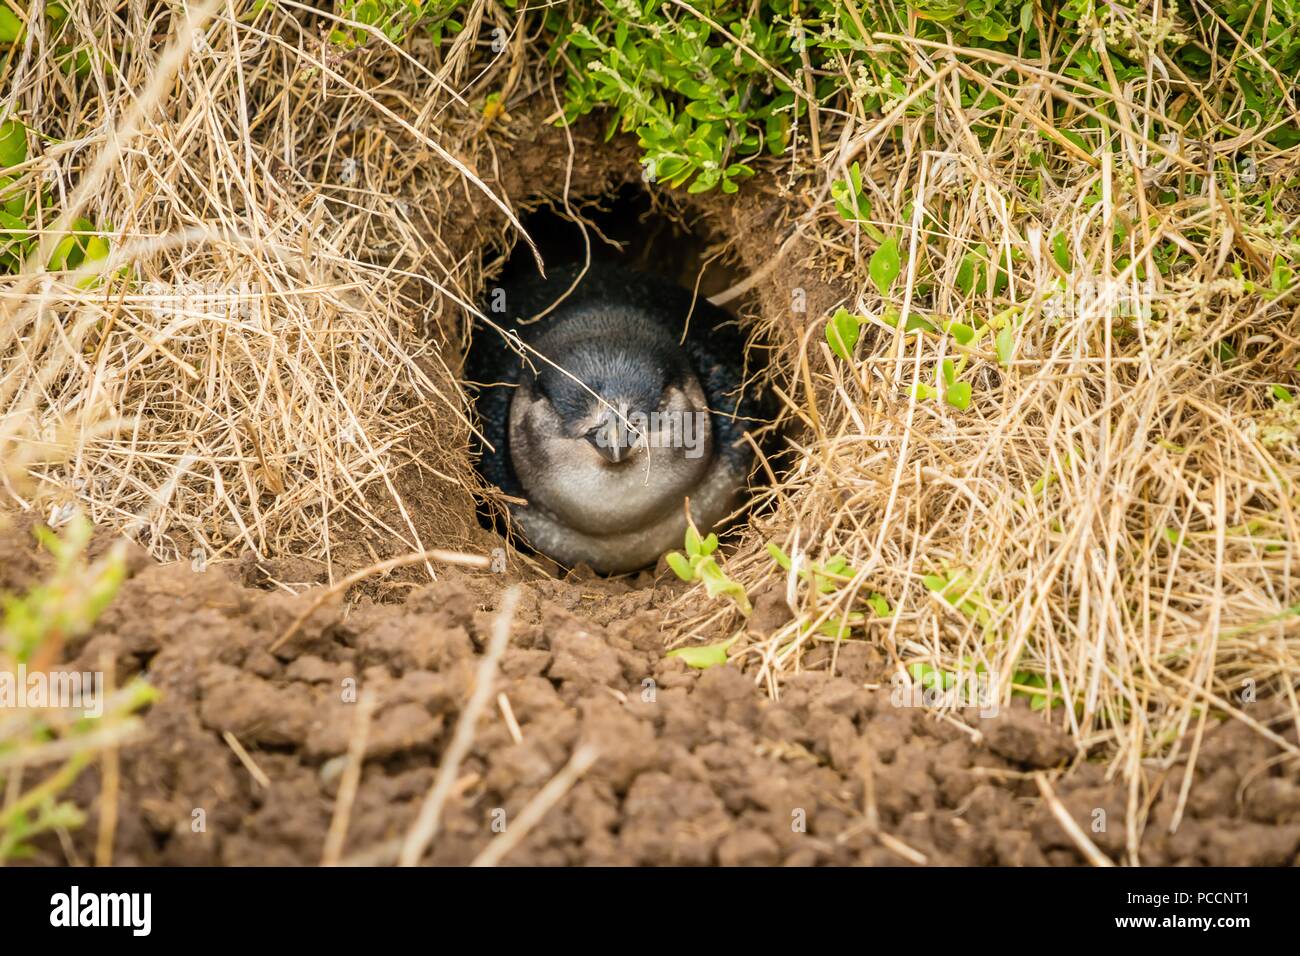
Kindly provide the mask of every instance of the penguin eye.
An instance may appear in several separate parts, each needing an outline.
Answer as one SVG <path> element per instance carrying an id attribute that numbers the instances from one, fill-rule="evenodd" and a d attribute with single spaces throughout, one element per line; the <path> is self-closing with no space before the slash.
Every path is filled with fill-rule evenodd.
<path id="1" fill-rule="evenodd" d="M 616 442 L 617 438 L 611 435 L 608 424 L 601 424 L 588 429 L 581 437 L 587 441 L 591 446 L 602 452 Z"/>

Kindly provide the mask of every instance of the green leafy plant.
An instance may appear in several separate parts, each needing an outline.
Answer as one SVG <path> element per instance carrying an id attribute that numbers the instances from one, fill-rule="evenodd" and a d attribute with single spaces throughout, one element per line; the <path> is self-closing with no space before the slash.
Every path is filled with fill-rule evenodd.
<path id="1" fill-rule="evenodd" d="M 925 689 L 937 691 L 945 691 L 953 689 L 963 680 L 968 679 L 973 675 L 987 674 L 987 668 L 983 663 L 975 661 L 969 657 L 963 657 L 958 664 L 959 670 L 950 670 L 938 667 L 924 661 L 915 661 L 908 665 L 907 670 L 911 679 Z"/>
<path id="2" fill-rule="evenodd" d="M 851 362 L 853 350 L 860 336 L 864 319 L 850 313 L 842 306 L 828 319 L 825 328 L 825 335 L 832 352 L 845 362 Z"/>
<path id="3" fill-rule="evenodd" d="M 1015 339 L 1012 326 L 1008 323 L 998 330 L 995 337 L 995 347 L 999 363 L 1004 367 L 1009 367 L 1015 357 Z"/>
<path id="4" fill-rule="evenodd" d="M 1018 58 L 1084 84 L 1058 103 L 1029 155 L 1039 165 L 1052 149 L 1090 156 L 1105 145 L 1089 115 L 1116 122 L 1120 117 L 1109 87 L 1144 77 L 1142 63 L 1153 51 L 1175 66 L 1183 81 L 1154 91 L 1147 109 L 1181 123 L 1188 114 L 1183 86 L 1195 83 L 1225 128 L 1258 129 L 1265 141 L 1284 150 L 1300 141 L 1290 86 L 1300 67 L 1300 0 L 1230 0 L 1217 4 L 1170 4 L 1156 17 L 1139 0 L 1056 0 L 902 0 L 892 3 L 849 4 L 839 0 L 755 0 L 747 5 L 715 0 L 665 4 L 657 0 L 581 0 L 532 7 L 505 0 L 499 6 L 519 14 L 517 26 L 546 44 L 548 59 L 563 70 L 563 122 L 598 113 L 609 137 L 622 130 L 637 136 L 648 176 L 672 187 L 735 192 L 762 155 L 780 156 L 817 138 L 808 121 L 831 112 L 870 116 L 904 105 L 917 119 L 931 115 L 935 92 L 912 96 L 917 41 L 934 41 Z M 451 0 L 337 0 L 337 13 L 399 43 L 419 33 L 439 40 L 462 31 L 461 5 Z M 993 95 L 984 76 L 954 79 L 961 105 L 972 113 L 971 134 L 989 143 L 1015 124 L 1017 106 Z M 872 218 L 861 166 L 854 162 L 831 188 L 837 213 L 880 245 L 886 238 Z M 371 30 L 336 26 L 331 36 L 336 46 L 350 50 L 372 42 Z M 0 16 L 0 43 L 21 37 L 21 19 L 11 10 Z M 1052 257 L 1068 273 L 1072 258 L 1064 235 L 1051 237 Z M 970 62 L 970 69 L 993 72 L 997 60 Z M 916 40 L 888 41 L 882 35 L 910 34 Z M 972 261 L 964 284 L 975 285 Z"/>
<path id="5" fill-rule="evenodd" d="M 822 562 L 814 562 L 808 567 L 799 568 L 798 577 L 812 588 L 816 593 L 825 595 L 834 593 L 854 579 L 856 573 L 843 555 L 835 555 Z M 864 625 L 869 617 L 862 611 L 848 610 L 836 618 L 823 622 L 817 629 L 825 637 L 841 638 L 854 628 Z M 873 591 L 866 599 L 867 606 L 875 617 L 883 619 L 892 615 L 892 610 L 885 596 Z M 767 548 L 770 557 L 788 574 L 793 568 L 793 562 L 779 545 L 769 541 Z M 811 620 L 804 628 L 811 626 Z"/>
<path id="6" fill-rule="evenodd" d="M 665 556 L 668 565 L 681 580 L 688 582 L 702 582 L 709 597 L 723 596 L 732 601 L 744 616 L 748 616 L 753 609 L 743 586 L 727 577 L 714 555 L 719 543 L 717 535 L 712 533 L 703 538 L 691 520 L 686 530 L 684 543 L 685 553 L 671 552 Z"/>
<path id="7" fill-rule="evenodd" d="M 1064 706 L 1066 701 L 1060 681 L 1054 680 L 1049 689 L 1046 680 L 1042 674 L 1022 669 L 1015 672 L 1012 677 L 1012 696 L 1027 698 L 1031 711 L 1037 711 L 1045 709 L 1050 701 L 1053 708 Z M 1082 707 L 1080 702 L 1078 709 Z"/>
<path id="8" fill-rule="evenodd" d="M 6 5 L 0 3 L 0 44 L 15 44 L 23 36 L 23 24 L 16 14 Z"/>
<path id="9" fill-rule="evenodd" d="M 53 43 L 54 61 L 61 71 L 71 77 L 82 78 L 90 73 L 92 64 L 96 64 L 107 73 L 112 71 L 112 63 L 90 44 L 76 44 L 61 42 L 68 19 L 68 10 L 64 4 L 47 2 L 43 8 L 47 41 Z M 25 42 L 26 34 L 23 22 L 5 0 L 0 0 L 0 46 L 16 46 Z"/>
<path id="10" fill-rule="evenodd" d="M 799 577 L 813 586 L 819 593 L 826 594 L 835 592 L 842 584 L 847 583 L 853 578 L 853 572 L 844 555 L 836 555 L 823 562 L 816 562 L 810 567 L 800 569 Z M 790 558 L 779 545 L 769 541 L 767 548 L 769 555 L 787 573 L 792 570 L 793 564 Z"/>
<path id="11" fill-rule="evenodd" d="M 60 797 L 103 748 L 126 738 L 138 728 L 138 719 L 132 715 L 155 699 L 155 691 L 138 677 L 100 701 L 95 714 L 52 706 L 22 706 L 5 712 L 0 724 L 0 791 L 10 795 L 0 810 L 0 863 L 32 854 L 32 839 L 52 830 L 80 826 L 86 818 L 79 808 Z M 85 633 L 115 596 L 126 571 L 120 546 L 95 562 L 87 562 L 85 552 L 91 533 L 90 523 L 78 515 L 61 536 L 43 528 L 35 533 L 54 560 L 54 569 L 46 579 L 25 594 L 0 596 L 0 702 L 11 708 L 17 703 L 6 698 L 16 693 L 20 675 L 45 674 L 57 666 L 67 641 Z M 55 762 L 56 770 L 31 784 L 31 766 L 38 767 Z"/>
<path id="12" fill-rule="evenodd" d="M 858 224 L 872 240 L 882 244 L 885 240 L 885 234 L 870 221 L 872 205 L 863 187 L 861 168 L 859 162 L 853 162 L 848 170 L 848 179 L 836 180 L 831 185 L 831 196 L 838 212 L 848 222 Z"/>
<path id="13" fill-rule="evenodd" d="M 454 15 L 463 5 L 455 0 L 339 0 L 338 16 L 376 30 L 393 43 L 401 44 L 416 30 L 422 31 L 436 43 L 445 35 L 456 35 L 463 27 L 463 22 Z M 349 50 L 365 46 L 373 41 L 372 31 L 360 27 L 342 26 L 331 30 L 330 41 L 338 47 Z"/>
<path id="14" fill-rule="evenodd" d="M 19 663 L 37 662 L 37 651 L 44 651 L 46 658 L 59 651 L 66 640 L 86 632 L 114 597 L 125 575 L 125 569 L 120 550 L 92 566 L 87 566 L 83 555 L 93 529 L 83 516 L 70 523 L 62 538 L 46 527 L 38 527 L 34 532 L 41 545 L 55 560 L 55 569 L 51 577 L 21 597 L 6 595 L 0 596 L 0 610 L 3 614 L 0 636 L 3 640 L 0 648 L 6 656 Z"/>
<path id="15" fill-rule="evenodd" d="M 873 254 L 869 262 L 869 275 L 872 282 L 882 296 L 887 296 L 901 271 L 901 261 L 897 237 L 891 236 L 884 240 Z"/>
<path id="16" fill-rule="evenodd" d="M 675 649 L 664 656 L 671 658 L 679 658 L 689 666 L 699 669 L 706 669 L 710 667 L 726 664 L 728 660 L 728 650 L 740 639 L 738 635 L 730 639 L 706 645 L 692 645 Z"/>
<path id="17" fill-rule="evenodd" d="M 918 401 L 923 401 L 938 397 L 941 393 L 946 403 L 962 411 L 970 407 L 973 386 L 967 381 L 959 381 L 958 376 L 966 360 L 961 360 L 960 366 L 956 365 L 949 359 L 944 359 L 939 366 L 943 384 L 942 393 L 938 387 L 918 382 L 915 388 L 915 395 Z"/>
<path id="18" fill-rule="evenodd" d="M 549 18 L 559 38 L 556 54 L 567 65 L 565 116 L 569 121 L 603 106 L 612 109 L 606 132 L 634 131 L 643 149 L 647 173 L 657 181 L 699 192 L 719 187 L 725 192 L 736 192 L 739 181 L 754 174 L 747 160 L 764 152 L 780 156 L 788 142 L 791 116 L 806 108 L 787 84 L 769 74 L 770 57 L 787 61 L 794 40 L 779 24 L 720 4 L 705 3 L 710 22 L 673 16 L 669 9 L 645 0 L 619 3 L 606 1 Z M 734 26 L 748 39 L 744 45 L 733 44 L 726 36 Z"/>
<path id="19" fill-rule="evenodd" d="M 27 184 L 28 178 L 17 169 L 28 161 L 28 129 L 21 121 L 10 118 L 0 124 L 0 270 L 15 273 L 37 247 L 38 212 L 44 211 L 43 219 L 47 224 L 54 216 L 52 193 L 48 188 L 34 192 Z M 74 220 L 68 233 L 57 243 L 47 266 L 52 271 L 75 270 L 86 264 L 108 259 L 111 241 L 89 219 L 80 216 Z M 88 289 L 100 280 L 99 275 L 90 275 L 78 283 Z"/>
<path id="20" fill-rule="evenodd" d="M 995 638 L 995 619 L 1001 612 L 1002 608 L 988 598 L 969 571 L 959 568 L 923 575 L 923 583 L 935 596 L 981 626 L 986 641 Z"/>

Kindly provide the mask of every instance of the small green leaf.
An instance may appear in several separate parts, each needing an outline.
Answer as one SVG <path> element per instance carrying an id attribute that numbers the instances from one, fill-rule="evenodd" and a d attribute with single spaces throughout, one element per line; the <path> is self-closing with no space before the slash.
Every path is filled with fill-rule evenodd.
<path id="1" fill-rule="evenodd" d="M 1279 384 L 1273 384 L 1271 388 L 1272 395 L 1276 400 L 1284 402 L 1291 402 L 1294 400 L 1291 392 L 1286 388 Z"/>
<path id="2" fill-rule="evenodd" d="M 995 339 L 995 345 L 999 363 L 1006 368 L 1011 364 L 1014 354 L 1014 340 L 1011 328 L 1008 324 L 1000 329 Z"/>
<path id="3" fill-rule="evenodd" d="M 0 3 L 0 44 L 15 44 L 22 34 L 22 22 L 12 10 L 4 3 Z"/>
<path id="4" fill-rule="evenodd" d="M 707 645 L 697 645 L 684 647 L 668 652 L 667 657 L 676 657 L 682 659 L 688 666 L 699 669 L 706 669 L 714 666 L 726 664 L 728 660 L 727 651 L 735 642 L 738 638 L 732 638 L 725 641 Z"/>
<path id="5" fill-rule="evenodd" d="M 1006 40 L 1009 35 L 1008 25 L 997 16 L 993 15 L 983 17 L 968 26 L 969 31 L 974 35 L 993 42 L 1001 42 Z"/>
<path id="6" fill-rule="evenodd" d="M 110 245 L 108 240 L 102 236 L 97 235 L 89 238 L 86 243 L 86 260 L 91 262 L 107 258 L 110 251 Z"/>
<path id="7" fill-rule="evenodd" d="M 0 168 L 7 168 L 17 166 L 25 162 L 27 158 L 27 147 L 26 128 L 22 123 L 16 120 L 8 120 L 0 124 Z"/>
<path id="8" fill-rule="evenodd" d="M 694 579 L 694 575 L 691 565 L 684 555 L 678 552 L 670 552 L 664 557 L 669 566 L 680 579 L 684 581 L 689 582 Z"/>
<path id="9" fill-rule="evenodd" d="M 838 640 L 847 636 L 852 629 L 861 627 L 865 624 L 866 618 L 862 612 L 851 612 L 843 616 L 831 619 L 821 624 L 818 628 L 818 632 L 827 637 Z M 805 631 L 809 628 L 805 627 L 801 629 Z"/>
<path id="10" fill-rule="evenodd" d="M 972 255 L 965 255 L 959 265 L 956 280 L 956 284 L 963 295 L 968 295 L 974 290 L 976 278 L 975 270 L 976 260 Z"/>
<path id="11" fill-rule="evenodd" d="M 923 582 L 929 590 L 942 594 L 946 589 L 949 582 L 945 576 L 933 574 L 923 576 Z"/>
<path id="12" fill-rule="evenodd" d="M 857 342 L 861 332 L 861 320 L 856 316 L 849 313 L 845 308 L 840 307 L 826 323 L 825 334 L 828 343 L 834 353 L 845 362 L 852 362 L 852 351 Z"/>
<path id="13" fill-rule="evenodd" d="M 91 54 L 89 50 L 83 47 L 79 48 L 66 47 L 56 51 L 56 61 L 64 72 L 81 77 L 89 75 L 92 65 Z"/>
<path id="14" fill-rule="evenodd" d="M 1052 238 L 1052 255 L 1058 266 L 1065 272 L 1070 272 L 1072 265 L 1072 259 L 1067 236 L 1062 232 L 1058 232 Z"/>
<path id="15" fill-rule="evenodd" d="M 698 530 L 693 523 L 688 523 L 685 535 L 685 548 L 688 555 L 693 558 L 704 554 L 702 548 L 703 542 Z"/>
<path id="16" fill-rule="evenodd" d="M 1293 271 L 1286 261 L 1280 257 L 1274 260 L 1270 283 L 1272 291 L 1276 293 L 1281 293 L 1293 283 Z"/>
<path id="17" fill-rule="evenodd" d="M 24 238 L 29 229 L 27 222 L 7 209 L 0 210 L 0 224 L 14 234 L 14 238 Z"/>
<path id="18" fill-rule="evenodd" d="M 812 579 L 814 586 L 819 593 L 826 594 L 832 593 L 837 590 L 838 586 L 837 582 L 821 573 L 813 572 Z"/>
<path id="19" fill-rule="evenodd" d="M 872 256 L 869 263 L 869 274 L 873 283 L 882 296 L 887 295 L 901 271 L 901 262 L 897 239 L 891 235 L 880 246 Z"/>
<path id="20" fill-rule="evenodd" d="M 63 237 L 56 246 L 48 266 L 51 271 L 59 271 L 70 268 L 74 268 L 80 262 L 80 256 L 73 236 L 69 235 Z"/>
<path id="21" fill-rule="evenodd" d="M 867 602 L 876 616 L 882 618 L 886 618 L 890 616 L 892 612 L 889 604 L 886 598 L 882 595 L 878 593 L 873 593 L 867 600 Z"/>
<path id="22" fill-rule="evenodd" d="M 937 690 L 951 688 L 955 683 L 956 675 L 950 672 L 943 671 L 923 662 L 916 662 L 908 666 L 908 672 L 912 679 L 924 688 Z"/>
<path id="23" fill-rule="evenodd" d="M 962 323 L 952 322 L 947 326 L 947 330 L 960 345 L 968 345 L 973 339 L 975 335 L 975 330 L 969 326 Z"/>
<path id="24" fill-rule="evenodd" d="M 965 410 L 969 407 L 971 399 L 971 383 L 962 381 L 951 384 L 945 389 L 945 399 L 948 404 L 961 410 Z"/>
<path id="25" fill-rule="evenodd" d="M 696 577 L 705 582 L 706 588 L 711 584 L 719 590 L 724 589 L 728 581 L 724 573 L 713 557 L 706 557 L 695 564 Z M 710 596 L 714 595 L 715 591 L 710 590 Z"/>
<path id="26" fill-rule="evenodd" d="M 860 165 L 856 162 L 850 167 L 848 180 L 836 180 L 831 186 L 831 194 L 838 211 L 846 221 L 855 222 L 869 219 L 871 214 L 871 204 L 862 191 Z"/>
<path id="27" fill-rule="evenodd" d="M 784 570 L 788 572 L 791 568 L 791 560 L 781 548 L 774 543 L 770 542 L 767 545 L 767 550 L 769 554 L 778 565 Z"/>
<path id="28" fill-rule="evenodd" d="M 753 610 L 743 586 L 727 577 L 713 557 L 705 557 L 695 565 L 695 575 L 704 583 L 707 595 L 712 598 L 722 595 L 732 598 L 743 615 L 748 616 Z"/>
<path id="29" fill-rule="evenodd" d="M 15 191 L 11 194 L 5 192 L 13 183 L 13 178 L 5 176 L 0 176 L 0 197 L 6 197 L 0 199 L 1 208 L 12 216 L 21 217 L 26 213 L 30 196 L 20 191 Z"/>

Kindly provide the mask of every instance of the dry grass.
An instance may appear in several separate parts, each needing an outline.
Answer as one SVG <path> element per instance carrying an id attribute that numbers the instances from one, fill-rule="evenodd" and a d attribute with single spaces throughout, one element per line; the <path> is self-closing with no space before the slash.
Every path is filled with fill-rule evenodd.
<path id="1" fill-rule="evenodd" d="M 752 592 L 779 587 L 797 617 L 771 637 L 746 639 L 773 694 L 814 643 L 836 644 L 816 627 L 836 624 L 874 593 L 887 597 L 893 614 L 867 618 L 865 635 L 881 643 L 900 674 L 919 662 L 956 675 L 986 669 L 1002 696 L 1033 697 L 1084 745 L 1111 754 L 1118 770 L 1147 755 L 1171 762 L 1198 738 L 1211 711 L 1245 721 L 1298 757 L 1297 749 L 1251 717 L 1252 695 L 1283 694 L 1299 726 L 1294 687 L 1300 668 L 1300 594 L 1295 577 L 1297 438 L 1294 404 L 1273 400 L 1269 383 L 1292 383 L 1297 360 L 1295 287 L 1278 296 L 1258 294 L 1222 267 L 1234 244 L 1261 265 L 1249 278 L 1263 285 L 1300 208 L 1294 190 L 1280 189 L 1277 221 L 1249 221 L 1213 183 L 1192 192 L 1185 177 L 1209 164 L 1206 144 L 1182 143 L 1167 151 L 1150 142 L 1138 82 L 1126 125 L 1108 130 L 1153 184 L 1181 192 L 1179 202 L 1153 210 L 1140 198 L 1118 205 L 1114 152 L 1060 156 L 1047 174 L 1056 186 L 1038 200 L 1019 184 L 1033 172 L 1025 145 L 1039 139 L 1047 97 L 1067 98 L 1077 82 L 1008 60 L 992 81 L 969 65 L 987 53 L 918 43 L 916 89 L 930 79 L 940 92 L 930 122 L 946 134 L 942 149 L 919 147 L 907 119 L 862 117 L 820 164 L 827 182 L 860 161 L 878 227 L 900 224 L 905 268 L 891 295 L 882 297 L 868 279 L 871 244 L 860 231 L 847 238 L 832 212 L 800 225 L 807 242 L 765 302 L 769 314 L 789 309 L 791 287 L 830 273 L 843 282 L 840 302 L 869 320 L 853 365 L 835 359 L 815 322 L 784 361 L 797 370 L 786 412 L 801 424 L 793 473 L 771 493 L 772 512 L 756 520 L 728 572 Z M 949 88 L 956 74 L 979 78 L 1011 108 L 1011 120 L 991 151 L 981 147 Z M 909 316 L 937 326 L 1000 315 L 1014 325 L 1014 355 L 1002 363 L 991 334 L 964 347 L 949 334 L 903 334 Z M 961 259 L 981 244 L 997 253 L 1008 287 L 998 298 L 959 290 Z M 942 360 L 964 361 L 974 394 L 968 410 L 914 397 L 918 383 L 940 388 Z M 836 552 L 849 558 L 848 578 L 830 595 L 811 589 L 798 571 Z M 1300 157 L 1255 141 L 1259 175 L 1293 184 Z M 1172 240 L 1196 263 L 1174 279 L 1159 276 L 1151 252 Z M 715 634 L 735 612 L 685 608 L 683 624 L 694 635 Z M 1140 282 L 1109 241 L 1120 221 L 1129 229 L 1123 257 L 1145 265 L 1154 282 Z M 934 308 L 921 307 L 916 292 L 921 261 L 937 282 Z M 777 568 L 762 547 L 767 540 L 802 558 L 788 574 Z M 1051 238 L 1059 233 L 1069 242 L 1071 272 L 1054 261 Z M 1240 356 L 1220 362 L 1220 342 L 1236 343 Z M 939 595 L 927 575 L 959 581 Z M 928 217 L 939 206 L 947 210 L 945 230 Z M 1019 682 L 1034 674 L 1056 693 Z M 1229 156 L 1245 139 L 1214 147 Z M 880 321 L 892 309 L 901 322 Z"/>
<path id="2" fill-rule="evenodd" d="M 96 521 L 124 526 L 160 558 L 229 559 L 246 548 L 262 555 L 305 551 L 334 564 L 334 545 L 362 528 L 394 540 L 398 551 L 424 550 L 426 542 L 392 476 L 413 460 L 435 481 L 463 487 L 465 405 L 444 359 L 438 322 L 424 322 L 430 288 L 455 299 L 469 270 L 463 261 L 443 261 L 429 223 L 439 221 L 438 209 L 403 196 L 437 200 L 422 144 L 435 142 L 432 118 L 415 128 L 418 108 L 392 95 L 358 88 L 363 72 L 357 62 L 343 62 L 285 13 L 269 12 L 248 22 L 215 15 L 193 41 L 181 36 L 173 46 L 191 50 L 173 84 L 158 53 L 162 38 L 182 26 L 161 13 L 147 22 L 142 12 L 75 24 L 84 41 L 113 48 L 120 67 L 74 93 L 47 55 L 14 72 L 10 97 L 51 141 L 24 172 L 64 196 L 109 153 L 111 167 L 83 210 L 94 223 L 113 223 L 113 261 L 129 270 L 85 291 L 75 273 L 14 282 L 6 293 L 0 447 L 37 485 L 9 489 L 22 508 L 83 500 Z M 138 132 L 110 129 L 142 88 L 162 102 L 137 120 Z M 434 88 L 441 81 L 405 58 L 394 66 Z M 159 44 L 125 43 L 126 36 L 156 36 Z M 409 131 L 399 144 L 383 118 Z"/>
<path id="3" fill-rule="evenodd" d="M 1295 479 L 1300 459 L 1295 414 L 1268 394 L 1297 365 L 1295 296 L 1263 296 L 1223 270 L 1230 249 L 1265 267 L 1286 230 L 1249 219 L 1215 188 L 1187 186 L 1225 144 L 1152 143 L 1148 90 L 1162 77 L 1131 83 L 1119 125 L 1081 111 L 1079 120 L 1119 142 L 1128 164 L 1068 147 L 1045 120 L 1048 98 L 1070 101 L 1080 81 L 985 53 L 917 43 L 914 94 L 885 116 L 822 112 L 814 148 L 751 189 L 787 210 L 784 246 L 739 241 L 735 249 L 777 348 L 795 456 L 724 566 L 753 593 L 778 587 L 798 615 L 787 627 L 738 645 L 775 695 L 780 674 L 803 666 L 817 630 L 880 593 L 893 610 L 848 632 L 882 646 L 899 669 L 918 661 L 953 672 L 979 665 L 998 676 L 1001 695 L 1039 694 L 1052 718 L 1128 772 L 1145 756 L 1170 761 L 1196 742 L 1211 710 L 1257 725 L 1240 695 L 1245 681 L 1295 702 L 1297 618 Z M 85 216 L 113 225 L 115 274 L 86 291 L 68 274 L 5 281 L 0 332 L 0 443 L 7 499 L 47 514 L 80 500 L 97 520 L 126 528 L 161 558 L 300 553 L 348 570 L 384 557 L 358 550 L 367 533 L 392 542 L 388 555 L 462 545 L 471 528 L 467 406 L 455 378 L 465 310 L 483 285 L 478 249 L 506 226 L 509 151 L 497 145 L 524 134 L 520 120 L 489 130 L 481 96 L 508 81 L 519 117 L 551 114 L 554 94 L 520 43 L 489 59 L 463 38 L 398 51 L 380 41 L 344 57 L 307 29 L 299 6 L 285 2 L 253 16 L 219 4 L 173 80 L 160 73 L 162 40 L 180 24 L 137 4 L 98 18 L 78 4 L 75 27 L 84 43 L 114 45 L 119 66 L 75 91 L 36 39 L 11 69 L 5 102 L 51 137 L 22 173 L 67 195 L 101 164 L 102 184 L 86 197 Z M 900 229 L 907 270 L 886 298 L 867 281 L 873 241 L 840 219 L 828 195 L 852 161 L 861 164 L 878 224 Z M 837 360 L 824 343 L 823 312 L 790 313 L 794 287 L 838 299 L 868 320 L 854 363 Z M 978 77 L 1007 107 L 1008 123 L 991 150 L 980 146 L 951 87 L 955 76 Z M 1001 314 L 1014 324 L 1014 358 L 1000 363 L 990 336 L 963 347 L 951 335 L 900 333 L 909 316 L 942 324 Z M 806 563 L 842 552 L 853 572 L 833 593 L 818 593 L 771 562 L 768 541 Z M 740 626 L 735 613 L 690 593 L 673 623 L 681 639 L 718 639 Z M 962 359 L 974 392 L 969 410 L 912 397 L 946 358 Z M 982 243 L 1008 268 L 1005 292 L 959 292 L 961 259 Z M 1024 194 L 1028 140 L 1061 139 L 1041 198 Z M 1100 299 L 1057 308 L 1051 291 L 1114 287 L 1144 307 L 1131 316 Z M 1298 155 L 1248 140 L 1261 176 L 1293 182 Z M 1114 184 L 1134 170 L 1182 198 L 1155 210 Z M 929 89 L 943 149 L 923 145 L 911 107 Z M 1171 280 L 1157 276 L 1152 256 L 1171 240 L 1196 263 Z M 1126 257 L 1158 277 L 1146 288 L 1109 242 L 1119 221 L 1128 225 Z M 924 578 L 961 572 L 963 583 L 942 600 Z M 119 124 L 144 90 L 157 99 L 124 134 Z M 1293 223 L 1300 207 L 1292 189 L 1277 194 L 1278 221 Z M 1063 233 L 1072 255 L 1069 274 L 1054 261 L 1050 238 Z M 916 292 L 922 260 L 938 285 L 932 306 Z M 497 8 L 474 3 L 466 22 L 492 23 Z M 208 290 L 209 299 L 176 303 L 176 288 Z M 1219 342 L 1235 342 L 1239 358 L 1220 362 Z M 1014 686 L 1030 674 L 1058 692 Z M 402 475 L 428 482 L 413 498 Z M 947 206 L 941 231 L 925 212 Z"/>

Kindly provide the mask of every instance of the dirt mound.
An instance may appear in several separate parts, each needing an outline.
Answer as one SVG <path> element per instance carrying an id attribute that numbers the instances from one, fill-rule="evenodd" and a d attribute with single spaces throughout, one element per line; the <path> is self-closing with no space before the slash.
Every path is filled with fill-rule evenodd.
<path id="1" fill-rule="evenodd" d="M 1042 798 L 1034 771 L 1044 769 L 1060 802 L 1104 855 L 1125 861 L 1131 795 L 1038 715 L 1014 706 L 994 719 L 939 718 L 921 709 L 894 706 L 880 654 L 865 642 L 842 645 L 835 670 L 791 675 L 775 702 L 760 693 L 751 676 L 730 665 L 698 671 L 664 655 L 658 624 L 674 590 L 644 577 L 639 583 L 545 581 L 525 585 L 497 688 L 509 706 L 493 705 L 476 733 L 428 860 L 441 865 L 471 862 L 586 742 L 599 749 L 599 759 L 505 859 L 515 864 L 1076 864 L 1085 858 Z M 186 564 L 157 565 L 143 557 L 93 634 L 72 648 L 72 667 L 92 668 L 106 650 L 116 658 L 119 681 L 142 670 L 163 695 L 146 715 L 146 736 L 123 749 L 118 792 L 105 792 L 98 768 L 85 772 L 70 794 L 91 816 L 66 842 L 45 841 L 39 863 L 89 860 L 104 800 L 117 802 L 115 864 L 318 864 L 335 809 L 361 690 L 372 691 L 376 702 L 359 789 L 349 817 L 345 861 L 389 862 L 425 796 L 470 690 L 502 590 L 501 575 L 450 572 L 397 604 L 327 602 L 274 654 L 269 649 L 314 596 L 247 586 L 260 577 L 252 565 L 213 566 L 200 574 Z M 1142 863 L 1290 864 L 1300 848 L 1300 774 L 1281 766 L 1272 743 L 1231 721 L 1207 729 L 1179 827 L 1170 835 L 1185 767 L 1147 768 L 1131 809 Z M 7 586 L 23 586 L 42 569 L 21 521 L 0 539 Z M 1274 721 L 1274 729 L 1295 743 L 1295 727 Z"/>

